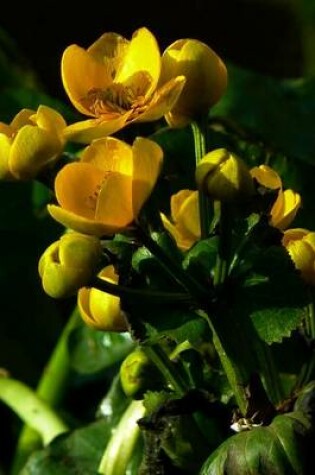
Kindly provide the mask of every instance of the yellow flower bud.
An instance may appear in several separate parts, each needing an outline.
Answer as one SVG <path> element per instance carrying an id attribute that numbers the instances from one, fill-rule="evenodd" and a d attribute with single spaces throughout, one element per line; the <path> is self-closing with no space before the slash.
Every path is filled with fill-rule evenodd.
<path id="1" fill-rule="evenodd" d="M 35 178 L 44 168 L 53 164 L 62 152 L 66 141 L 64 135 L 64 131 L 66 127 L 66 123 L 61 115 L 53 109 L 42 104 L 36 111 L 28 109 L 23 109 L 17 114 L 9 125 L 0 122 L 0 179 L 9 180 L 27 180 Z"/>
<path id="2" fill-rule="evenodd" d="M 38 268 L 44 290 L 50 296 L 54 298 L 63 298 L 74 294 L 81 287 L 87 284 L 93 276 L 96 271 L 97 265 L 100 259 L 102 250 L 100 242 L 98 238 L 81 234 L 74 232 L 70 232 L 65 234 L 57 241 L 51 244 L 44 252 L 40 258 Z"/>
<path id="3" fill-rule="evenodd" d="M 118 297 L 94 288 L 84 288 L 79 289 L 78 296 L 78 307 L 82 318 L 88 326 L 92 327 L 98 330 L 117 332 L 123 332 L 127 330 L 127 323 L 123 312 L 120 306 L 120 298 Z M 115 272 L 114 267 L 111 265 L 104 268 L 98 275 L 102 279 L 114 284 L 118 282 L 118 276 Z"/>
<path id="4" fill-rule="evenodd" d="M 156 367 L 147 356 L 145 352 L 141 349 L 137 349 L 129 354 L 122 363 L 120 369 L 120 378 L 122 387 L 126 395 L 135 399 L 142 399 L 144 394 L 148 390 L 153 390 L 161 380 L 161 378 Z"/>
<path id="5" fill-rule="evenodd" d="M 173 127 L 181 127 L 186 125 L 197 118 L 202 114 L 207 113 L 210 107 L 216 103 L 222 96 L 227 86 L 227 70 L 225 65 L 218 55 L 208 46 L 204 43 L 195 39 L 180 39 L 167 47 L 162 56 L 162 80 L 165 82 L 180 75 L 184 76 L 186 80 L 185 84 L 179 98 L 170 112 L 165 115 L 166 121 Z"/>
<path id="6" fill-rule="evenodd" d="M 267 165 L 261 165 L 251 169 L 250 171 L 251 175 L 259 184 L 268 189 L 273 190 L 279 190 L 275 200 L 270 211 L 270 224 L 275 227 L 281 230 L 286 229 L 293 221 L 301 205 L 301 196 L 296 192 L 290 189 L 283 190 L 282 181 L 277 172 Z"/>
<path id="7" fill-rule="evenodd" d="M 198 191 L 192 190 L 184 189 L 171 196 L 171 215 L 170 219 L 163 213 L 161 213 L 161 218 L 166 229 L 168 230 L 175 240 L 179 248 L 184 251 L 188 250 L 201 236 L 200 225 L 199 210 Z"/>
<path id="8" fill-rule="evenodd" d="M 315 285 L 315 233 L 302 228 L 296 228 L 294 229 L 289 229 L 284 232 L 282 243 L 285 247 L 290 255 L 293 262 L 294 262 L 295 266 L 300 272 L 303 279 L 310 285 Z"/>
<path id="9" fill-rule="evenodd" d="M 254 184 L 248 168 L 241 158 L 225 149 L 221 148 L 209 152 L 198 164 L 196 170 L 196 180 L 198 188 L 203 190 L 209 196 L 213 199 L 226 202 L 239 201 L 248 197 L 254 194 Z"/>

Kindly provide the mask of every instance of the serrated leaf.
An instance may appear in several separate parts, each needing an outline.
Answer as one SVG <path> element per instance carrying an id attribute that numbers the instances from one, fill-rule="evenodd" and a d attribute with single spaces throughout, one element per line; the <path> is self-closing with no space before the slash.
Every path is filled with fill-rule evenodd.
<path id="1" fill-rule="evenodd" d="M 290 336 L 291 332 L 298 327 L 306 314 L 306 308 L 309 300 L 306 288 L 301 278 L 297 272 L 286 250 L 281 247 L 272 246 L 265 251 L 260 251 L 253 263 L 253 273 L 236 292 L 235 302 L 235 311 L 239 320 L 250 318 L 260 338 L 269 344 L 280 341 L 285 337 Z"/>

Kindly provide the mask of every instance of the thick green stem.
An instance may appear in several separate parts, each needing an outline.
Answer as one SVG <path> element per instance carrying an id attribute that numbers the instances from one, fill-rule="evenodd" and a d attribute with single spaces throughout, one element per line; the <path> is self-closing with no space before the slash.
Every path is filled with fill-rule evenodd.
<path id="1" fill-rule="evenodd" d="M 183 288 L 192 296 L 192 298 L 200 302 L 207 302 L 210 296 L 210 289 L 206 289 L 178 264 L 170 255 L 166 254 L 156 241 L 150 236 L 139 226 L 137 230 L 139 237 L 143 244 L 156 258 L 165 271 Z"/>
<path id="2" fill-rule="evenodd" d="M 179 396 L 183 396 L 189 388 L 188 386 L 176 369 L 173 363 L 164 352 L 161 347 L 157 345 L 151 346 L 143 346 L 143 349 L 147 355 L 155 365 L 167 381 L 178 394 Z"/>
<path id="3" fill-rule="evenodd" d="M 207 153 L 207 117 L 203 117 L 198 121 L 192 122 L 191 126 L 193 134 L 194 139 L 195 155 L 195 161 L 197 166 L 200 161 Z M 208 197 L 201 191 L 199 191 L 199 212 L 200 218 L 201 238 L 203 239 L 208 237 L 210 229 L 211 220 L 210 205 Z"/>
<path id="4" fill-rule="evenodd" d="M 70 366 L 68 350 L 68 338 L 71 331 L 79 325 L 80 321 L 80 316 L 76 308 L 71 315 L 61 334 L 57 343 L 44 370 L 36 390 L 36 394 L 44 401 L 52 407 L 56 407 L 59 403 L 64 393 L 67 383 L 70 370 Z M 41 440 L 38 433 L 31 428 L 33 426 L 25 425 L 22 430 L 17 445 L 16 452 L 11 471 L 11 475 L 17 475 L 28 457 L 34 450 L 41 446 Z"/>
<path id="5" fill-rule="evenodd" d="M 140 429 L 137 422 L 146 413 L 142 401 L 133 400 L 130 404 L 123 415 L 118 425 L 115 429 L 111 438 L 107 445 L 98 469 L 98 473 L 106 475 L 125 475 L 128 463 L 132 455 L 137 442 L 140 436 Z"/>
<path id="6" fill-rule="evenodd" d="M 142 300 L 147 300 L 152 303 L 156 301 L 160 303 L 184 302 L 188 303 L 191 302 L 191 298 L 189 294 L 185 293 L 175 292 L 168 292 L 143 289 L 138 289 L 124 286 L 112 283 L 100 278 L 96 277 L 90 284 L 90 286 L 107 293 L 121 297 L 137 297 Z"/>
<path id="7" fill-rule="evenodd" d="M 58 435 L 67 431 L 69 429 L 62 420 L 45 401 L 42 400 L 33 390 L 23 383 L 14 379 L 8 377 L 0 376 L 0 399 L 6 404 L 27 424 L 39 433 L 42 439 L 44 446 L 48 444 Z"/>

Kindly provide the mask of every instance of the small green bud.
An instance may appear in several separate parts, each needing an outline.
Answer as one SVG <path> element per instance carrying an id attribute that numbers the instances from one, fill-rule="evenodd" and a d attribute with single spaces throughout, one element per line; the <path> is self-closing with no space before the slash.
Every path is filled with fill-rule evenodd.
<path id="1" fill-rule="evenodd" d="M 140 349 L 137 349 L 129 354 L 122 363 L 120 370 L 120 376 L 122 387 L 126 395 L 135 399 L 142 399 L 145 392 L 149 390 L 153 390 L 158 388 L 161 381 L 161 377 L 156 367 L 147 356 L 144 351 Z"/>
<path id="2" fill-rule="evenodd" d="M 241 158 L 226 149 L 222 148 L 211 151 L 203 157 L 197 166 L 195 175 L 198 188 L 203 190 L 209 196 L 214 200 L 218 200 L 226 202 L 239 201 L 253 195 L 255 191 L 253 179 L 248 168 Z"/>
<path id="3" fill-rule="evenodd" d="M 38 268 L 39 274 L 42 279 L 42 284 L 45 291 L 48 295 L 54 298 L 63 298 L 75 294 L 77 290 L 87 284 L 93 276 L 95 272 L 101 256 L 102 249 L 99 239 L 93 236 L 89 236 L 74 232 L 70 232 L 65 234 L 57 241 L 51 244 L 43 253 L 39 261 Z"/>

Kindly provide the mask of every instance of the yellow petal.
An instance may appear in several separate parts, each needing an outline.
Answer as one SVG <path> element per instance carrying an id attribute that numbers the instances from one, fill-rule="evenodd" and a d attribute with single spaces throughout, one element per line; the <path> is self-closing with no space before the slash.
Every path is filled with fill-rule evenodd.
<path id="1" fill-rule="evenodd" d="M 81 154 L 81 162 L 88 162 L 101 169 L 108 171 L 113 171 L 122 173 L 125 175 L 132 176 L 133 170 L 133 156 L 132 147 L 126 143 L 113 137 L 107 137 L 95 140 L 86 148 L 85 148 Z"/>
<path id="2" fill-rule="evenodd" d="M 283 192 L 281 190 L 278 195 L 277 199 L 272 208 L 271 213 L 271 225 L 280 229 L 284 229 L 288 227 L 294 219 L 301 205 L 301 198 L 299 194 L 290 189 L 288 189 Z"/>
<path id="3" fill-rule="evenodd" d="M 56 138 L 45 131 L 35 126 L 25 125 L 18 132 L 12 144 L 11 151 L 10 161 L 9 165 L 12 172 L 18 179 L 28 179 L 32 178 L 60 152 L 60 142 Z"/>
<path id="4" fill-rule="evenodd" d="M 52 204 L 47 206 L 48 211 L 53 218 L 58 222 L 67 228 L 69 228 L 82 233 L 101 237 L 102 236 L 110 236 L 122 230 L 114 226 L 107 225 L 107 224 L 88 219 L 66 210 L 58 206 Z"/>
<path id="5" fill-rule="evenodd" d="M 61 207 L 82 217 L 93 220 L 95 217 L 95 213 L 99 189 L 100 189 L 105 177 L 104 171 L 88 163 L 77 163 L 66 164 L 58 173 L 55 180 L 55 191 L 57 200 Z"/>
<path id="6" fill-rule="evenodd" d="M 9 180 L 13 179 L 13 176 L 11 172 L 9 167 L 9 163 L 11 147 L 12 140 L 6 135 L 5 134 L 0 132 L 0 180 Z"/>
<path id="7" fill-rule="evenodd" d="M 184 189 L 179 191 L 171 196 L 171 215 L 174 222 L 177 222 L 179 212 L 184 202 L 194 191 L 188 189 Z"/>
<path id="8" fill-rule="evenodd" d="M 107 225 L 121 229 L 125 227 L 133 221 L 134 215 L 132 208 L 132 179 L 128 176 L 117 173 L 110 173 L 106 178 L 103 184 L 98 197 L 95 218 L 98 222 L 105 222 Z"/>
<path id="9" fill-rule="evenodd" d="M 259 184 L 265 187 L 273 190 L 276 189 L 280 189 L 282 186 L 282 182 L 280 177 L 276 171 L 270 167 L 266 165 L 260 165 L 249 170 L 252 177 L 256 179 Z"/>
<path id="10" fill-rule="evenodd" d="M 134 165 L 133 172 L 132 197 L 132 203 L 134 215 L 136 217 L 144 203 L 152 192 L 162 167 L 163 159 L 163 151 L 159 145 L 149 139 L 138 137 L 134 142 L 132 147 L 133 151 L 133 161 Z"/>
<path id="11" fill-rule="evenodd" d="M 81 101 L 86 97 L 89 91 L 93 89 L 102 89 L 107 87 L 112 83 L 112 79 L 108 73 L 106 68 L 103 64 L 99 62 L 84 49 L 76 45 L 72 45 L 67 47 L 62 56 L 61 69 L 62 79 L 65 90 L 76 109 L 83 114 L 92 116 L 94 115 Z"/>
<path id="12" fill-rule="evenodd" d="M 138 122 L 154 121 L 161 118 L 171 110 L 178 99 L 183 89 L 185 82 L 185 76 L 178 76 L 167 83 L 159 89 L 157 90 L 144 113 L 140 115 L 136 120 Z"/>
<path id="13" fill-rule="evenodd" d="M 122 36 L 116 33 L 111 32 L 107 32 L 97 39 L 87 50 L 90 55 L 94 57 L 97 61 L 101 63 L 106 64 L 107 60 L 110 59 L 116 62 L 116 70 L 110 71 L 110 75 L 113 79 L 116 75 L 116 71 L 121 61 L 123 61 L 130 42 Z"/>
<path id="14" fill-rule="evenodd" d="M 161 56 L 158 44 L 153 34 L 147 28 L 139 28 L 133 35 L 121 66 L 117 72 L 115 79 L 115 82 L 123 83 L 139 71 L 148 73 L 151 79 L 151 83 L 150 86 L 146 92 L 146 97 L 150 96 L 156 88 L 159 79 L 161 67 Z"/>
<path id="15" fill-rule="evenodd" d="M 186 77 L 186 83 L 182 94 L 171 112 L 166 119 L 171 125 L 178 126 L 182 126 L 191 121 L 195 117 L 209 110 L 209 108 L 219 100 L 226 88 L 227 84 L 227 70 L 221 58 L 208 46 L 200 41 L 192 39 L 180 39 L 171 44 L 164 52 L 162 58 L 162 64 L 161 81 L 164 82 L 175 76 L 182 75 Z"/>
<path id="16" fill-rule="evenodd" d="M 38 127 L 51 132 L 55 132 L 60 137 L 62 133 L 67 124 L 61 115 L 55 110 L 49 107 L 44 105 L 40 105 L 37 112 L 34 116 L 34 122 Z"/>
<path id="17" fill-rule="evenodd" d="M 201 232 L 200 226 L 199 207 L 199 202 L 198 191 L 192 193 L 183 203 L 177 216 L 177 221 L 179 226 L 185 233 L 190 238 L 196 240 L 200 238 Z"/>
<path id="18" fill-rule="evenodd" d="M 282 243 L 285 247 L 289 244 L 290 241 L 300 240 L 304 238 L 309 232 L 307 229 L 301 228 L 294 228 L 290 229 L 287 229 L 283 232 Z"/>
<path id="19" fill-rule="evenodd" d="M 19 129 L 23 126 L 29 124 L 31 124 L 30 118 L 33 114 L 37 113 L 33 110 L 24 108 L 18 112 L 14 118 L 11 123 L 11 125 L 15 130 Z"/>
<path id="20" fill-rule="evenodd" d="M 132 111 L 126 113 L 115 118 L 102 119 L 102 118 L 88 120 L 77 122 L 66 127 L 64 134 L 65 138 L 70 141 L 86 144 L 90 143 L 94 140 L 113 134 L 124 127 Z"/>
<path id="21" fill-rule="evenodd" d="M 193 244 L 195 241 L 194 239 L 190 239 L 187 235 L 183 235 L 174 224 L 170 222 L 168 218 L 162 213 L 160 215 L 164 226 L 167 231 L 172 235 L 176 242 L 178 247 L 182 250 L 185 251 L 189 249 Z"/>

